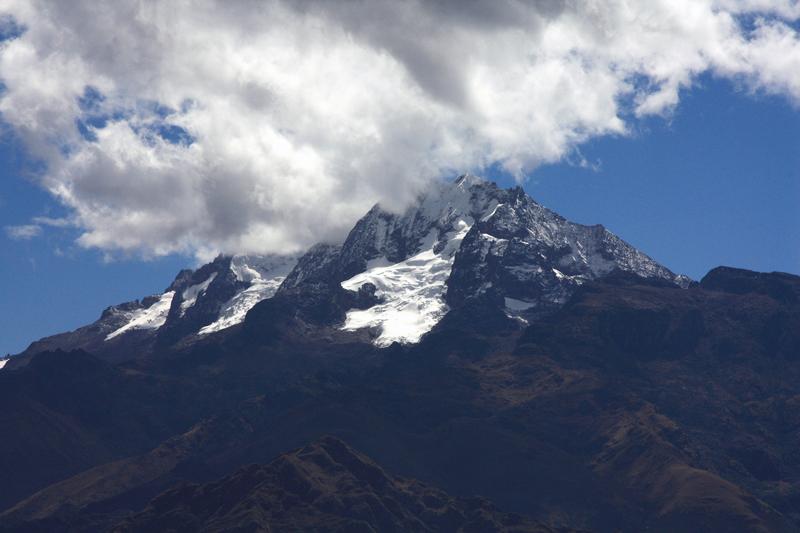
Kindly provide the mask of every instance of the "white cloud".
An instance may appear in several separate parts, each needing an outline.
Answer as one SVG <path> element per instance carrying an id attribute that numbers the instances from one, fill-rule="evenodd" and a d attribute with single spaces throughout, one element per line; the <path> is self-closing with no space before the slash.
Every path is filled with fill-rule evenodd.
<path id="1" fill-rule="evenodd" d="M 788 0 L 627 0 L 403 2 L 388 1 L 138 2 L 0 0 L 0 12 L 10 15 L 25 33 L 0 45 L 0 77 L 7 88 L 0 101 L 1 116 L 47 168 L 41 183 L 70 208 L 83 246 L 153 255 L 182 251 L 205 256 L 221 251 L 290 251 L 321 239 L 338 239 L 375 200 L 397 208 L 440 174 L 485 168 L 496 161 L 520 178 L 538 165 L 574 155 L 579 144 L 595 136 L 625 134 L 636 117 L 669 113 L 702 72 L 733 79 L 752 90 L 779 94 L 800 103 L 800 43 L 793 25 L 800 14 L 797 2 Z"/>
<path id="2" fill-rule="evenodd" d="M 75 221 L 68 218 L 56 218 L 44 216 L 36 216 L 38 217 L 33 217 L 32 222 L 38 225 L 51 227 L 58 228 L 65 228 L 72 227 L 76 225 Z"/>
<path id="3" fill-rule="evenodd" d="M 40 235 L 42 230 L 41 226 L 35 225 L 19 225 L 15 226 L 5 226 L 5 230 L 8 237 L 14 240 L 29 240 Z"/>

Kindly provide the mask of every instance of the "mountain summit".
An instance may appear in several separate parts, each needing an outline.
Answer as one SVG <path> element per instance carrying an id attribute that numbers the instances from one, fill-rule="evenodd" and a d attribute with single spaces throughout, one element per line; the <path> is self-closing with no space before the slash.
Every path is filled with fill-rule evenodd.
<path id="1" fill-rule="evenodd" d="M 152 343 L 172 343 L 189 340 L 226 330 L 243 322 L 250 308 L 280 293 L 299 300 L 311 293 L 331 298 L 341 291 L 338 305 L 352 305 L 327 319 L 345 331 L 369 330 L 377 346 L 417 342 L 451 310 L 472 301 L 501 309 L 508 316 L 522 322 L 560 306 L 582 284 L 620 270 L 686 287 L 689 280 L 665 268 L 600 225 L 588 226 L 573 223 L 537 203 L 519 187 L 505 189 L 472 175 L 463 175 L 452 182 L 435 184 L 402 213 L 392 213 L 377 205 L 361 218 L 340 245 L 316 245 L 301 256 L 249 255 L 222 256 L 196 270 L 183 270 L 163 293 L 108 308 L 97 322 L 75 331 L 50 337 L 33 344 L 28 351 L 83 348 L 102 353 L 112 347 L 117 355 L 122 345 L 144 347 Z"/>
<path id="2" fill-rule="evenodd" d="M 686 286 L 689 278 L 676 275 L 600 226 L 585 226 L 573 223 L 538 204 L 520 188 L 505 189 L 472 175 L 463 175 L 452 183 L 438 184 L 402 213 L 393 214 L 376 205 L 355 226 L 341 247 L 330 250 L 326 262 L 334 267 L 322 271 L 316 280 L 335 279 L 344 289 L 356 291 L 365 287 L 374 292 L 377 302 L 369 308 L 349 310 L 342 328 L 352 330 L 368 327 L 375 331 L 377 345 L 386 346 L 394 342 L 415 343 L 452 308 L 477 299 L 503 308 L 508 315 L 522 319 L 529 314 L 549 310 L 561 304 L 581 283 L 604 276 L 617 269 Z"/>

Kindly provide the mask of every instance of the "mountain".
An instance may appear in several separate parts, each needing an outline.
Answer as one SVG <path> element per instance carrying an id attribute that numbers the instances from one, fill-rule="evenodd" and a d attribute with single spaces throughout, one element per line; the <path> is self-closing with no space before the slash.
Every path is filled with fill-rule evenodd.
<path id="1" fill-rule="evenodd" d="M 161 296 L 105 313 L 98 324 L 35 344 L 0 369 L 0 531 L 137 531 L 183 526 L 196 530 L 262 530 L 273 529 L 450 531 L 519 530 L 800 532 L 800 416 L 800 276 L 718 267 L 696 283 L 674 274 L 598 226 L 575 225 L 542 207 L 524 194 L 467 176 L 429 191 L 400 214 L 375 207 L 361 219 L 341 244 L 318 244 L 295 258 L 222 257 L 194 271 L 183 271 Z M 163 299 L 171 298 L 161 325 L 145 329 L 146 319 L 106 340 Z"/>
<path id="2" fill-rule="evenodd" d="M 520 188 L 505 190 L 472 175 L 463 175 L 452 183 L 436 184 L 402 213 L 390 213 L 377 205 L 358 221 L 341 246 L 317 245 L 301 256 L 222 256 L 196 270 L 183 270 L 163 293 L 107 308 L 97 322 L 77 330 L 36 341 L 24 353 L 29 354 L 52 349 L 84 349 L 120 360 L 148 350 L 152 346 L 184 342 L 236 326 L 256 304 L 279 293 L 302 299 L 314 294 L 350 307 L 332 310 L 327 322 L 343 321 L 342 330 L 370 329 L 378 346 L 417 342 L 450 310 L 476 298 L 504 308 L 507 314 L 522 321 L 562 304 L 579 285 L 619 269 L 688 286 L 688 278 L 674 274 L 600 226 L 583 226 L 569 221 L 536 203 Z"/>
<path id="3" fill-rule="evenodd" d="M 297 262 L 297 256 L 261 255 L 218 256 L 214 261 L 194 270 L 182 270 L 163 293 L 108 307 L 97 321 L 74 331 L 51 336 L 32 343 L 23 355 L 58 349 L 83 349 L 106 356 L 112 360 L 120 361 L 152 349 L 153 345 L 173 344 L 188 337 L 200 337 L 230 328 L 242 322 L 247 312 L 257 303 L 272 296 Z"/>
<path id="4" fill-rule="evenodd" d="M 536 203 L 520 188 L 505 190 L 474 176 L 464 175 L 451 184 L 439 185 L 419 198 L 418 202 L 398 215 L 375 205 L 355 226 L 341 246 L 311 249 L 277 291 L 296 291 L 304 285 L 327 286 L 334 283 L 349 291 L 361 291 L 376 298 L 373 305 L 345 310 L 343 330 L 371 329 L 377 346 L 390 346 L 393 342 L 414 343 L 434 327 L 449 310 L 478 299 L 500 307 L 509 315 L 521 320 L 550 310 L 561 304 L 584 282 L 604 276 L 617 269 L 666 280 L 685 287 L 689 282 L 688 278 L 674 274 L 600 226 L 585 226 L 573 223 Z M 339 290 L 338 286 L 329 289 L 332 294 Z"/>
<path id="5" fill-rule="evenodd" d="M 798 531 L 800 463 L 795 452 L 800 425 L 796 412 L 800 395 L 800 277 L 719 268 L 685 290 L 665 281 L 619 272 L 582 285 L 562 307 L 522 328 L 500 308 L 466 307 L 452 311 L 417 343 L 381 349 L 339 330 L 296 321 L 292 307 L 273 308 L 269 316 L 261 312 L 273 298 L 254 308 L 237 334 L 164 350 L 145 358 L 114 365 L 81 352 L 47 352 L 34 355 L 29 365 L 0 372 L 2 499 L 7 510 L 0 518 L 8 531 L 101 530 L 143 513 L 156 519 L 171 508 L 191 508 L 193 488 L 164 509 L 147 511 L 147 503 L 188 483 L 201 487 L 226 480 L 248 464 L 267 464 L 330 433 L 363 451 L 388 470 L 442 489 L 455 498 L 483 495 L 505 512 L 518 513 L 546 526 L 601 531 Z M 278 318 L 283 335 L 252 336 L 251 331 L 270 331 Z"/>
<path id="6" fill-rule="evenodd" d="M 113 530 L 121 532 L 178 530 L 231 531 L 245 526 L 252 530 L 291 530 L 344 532 L 471 531 L 547 532 L 555 530 L 520 517 L 499 512 L 492 504 L 479 498 L 455 498 L 418 482 L 391 476 L 368 458 L 353 450 L 341 440 L 327 436 L 301 449 L 280 456 L 267 465 L 249 465 L 218 481 L 202 485 L 187 485 L 167 492 L 150 502 L 143 511 L 120 524 Z"/>

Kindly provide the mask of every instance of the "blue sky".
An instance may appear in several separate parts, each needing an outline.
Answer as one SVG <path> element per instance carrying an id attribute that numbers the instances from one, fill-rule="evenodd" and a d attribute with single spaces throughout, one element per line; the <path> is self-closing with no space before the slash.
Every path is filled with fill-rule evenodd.
<path id="1" fill-rule="evenodd" d="M 600 137 L 580 147 L 583 158 L 595 166 L 591 169 L 564 162 L 539 168 L 524 186 L 537 201 L 580 223 L 601 223 L 669 267 L 697 279 L 715 265 L 729 265 L 764 271 L 778 270 L 800 274 L 800 113 L 783 98 L 746 94 L 727 82 L 707 78 L 685 95 L 671 119 L 652 118 L 635 124 L 636 130 L 630 137 Z M 30 341 L 94 321 L 106 306 L 164 290 L 180 268 L 196 264 L 194 258 L 175 254 L 149 261 L 134 258 L 105 262 L 103 253 L 75 246 L 76 229 L 47 227 L 40 237 L 19 241 L 0 234 L 0 353 L 15 353 L 25 348 Z M 25 152 L 8 137 L 0 149 L 0 227 L 25 224 L 34 216 L 60 217 L 66 213 L 46 192 L 29 182 L 24 173 Z M 509 176 L 496 172 L 489 175 L 505 186 L 513 183 Z"/>

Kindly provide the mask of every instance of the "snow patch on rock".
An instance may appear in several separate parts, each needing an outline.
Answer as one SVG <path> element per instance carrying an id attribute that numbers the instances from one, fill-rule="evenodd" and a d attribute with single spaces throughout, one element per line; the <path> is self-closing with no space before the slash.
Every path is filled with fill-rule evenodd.
<path id="1" fill-rule="evenodd" d="M 180 306 L 181 312 L 181 316 L 183 316 L 187 310 L 193 306 L 196 302 L 198 297 L 205 292 L 205 291 L 211 283 L 216 277 L 218 273 L 214 272 L 203 282 L 189 287 L 184 290 L 182 294 L 182 300 Z"/>
<path id="2" fill-rule="evenodd" d="M 147 308 L 138 309 L 130 313 L 129 321 L 126 324 L 107 335 L 105 339 L 107 341 L 128 331 L 143 329 L 158 329 L 165 323 L 175 292 L 169 291 L 161 295 L 159 299 Z"/>
<path id="3" fill-rule="evenodd" d="M 373 283 L 377 289 L 375 295 L 384 301 L 367 309 L 353 309 L 347 312 L 346 319 L 342 329 L 351 331 L 366 328 L 377 328 L 380 332 L 374 343 L 382 348 L 395 342 L 404 343 L 415 343 L 436 325 L 448 310 L 444 297 L 446 282 L 450 275 L 454 256 L 470 227 L 470 223 L 462 218 L 453 224 L 454 230 L 444 235 L 445 245 L 436 253 L 438 230 L 432 229 L 422 243 L 419 252 L 403 261 L 391 264 L 383 257 L 368 261 L 367 270 L 341 283 L 343 288 L 356 291 L 365 283 Z"/>
<path id="4" fill-rule="evenodd" d="M 253 256 L 237 255 L 231 259 L 231 268 L 238 281 L 250 283 L 248 287 L 240 291 L 232 298 L 222 305 L 218 319 L 200 329 L 198 334 L 203 335 L 226 329 L 242 322 L 250 309 L 262 300 L 272 297 L 286 277 L 298 262 L 297 256 Z"/>
<path id="5" fill-rule="evenodd" d="M 507 297 L 504 298 L 505 307 L 510 310 L 515 311 L 523 311 L 531 308 L 537 305 L 534 303 Z"/>

